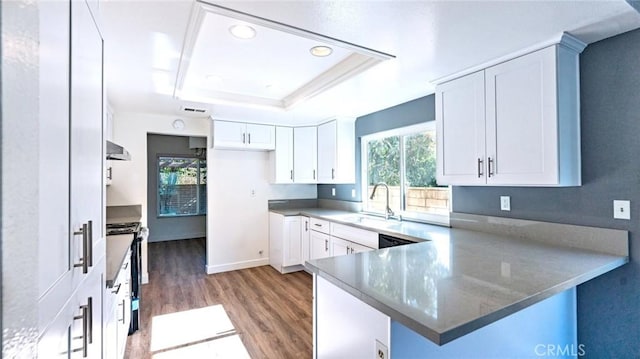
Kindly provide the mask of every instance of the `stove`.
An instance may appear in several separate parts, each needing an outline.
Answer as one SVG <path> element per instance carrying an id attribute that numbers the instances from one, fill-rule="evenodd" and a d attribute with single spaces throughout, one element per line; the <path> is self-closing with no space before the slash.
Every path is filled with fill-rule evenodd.
<path id="1" fill-rule="evenodd" d="M 141 222 L 125 222 L 123 223 L 114 223 L 106 224 L 106 234 L 108 235 L 131 234 L 140 232 L 141 226 Z"/>

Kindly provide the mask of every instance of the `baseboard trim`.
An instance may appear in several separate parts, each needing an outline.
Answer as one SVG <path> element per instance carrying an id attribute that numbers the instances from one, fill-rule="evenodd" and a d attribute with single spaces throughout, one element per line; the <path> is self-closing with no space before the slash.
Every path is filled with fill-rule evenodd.
<path id="1" fill-rule="evenodd" d="M 249 268 L 267 265 L 269 265 L 269 258 L 262 258 L 258 259 L 250 260 L 246 261 L 238 262 L 216 265 L 206 265 L 206 270 L 207 274 L 212 274 L 230 271 Z"/>

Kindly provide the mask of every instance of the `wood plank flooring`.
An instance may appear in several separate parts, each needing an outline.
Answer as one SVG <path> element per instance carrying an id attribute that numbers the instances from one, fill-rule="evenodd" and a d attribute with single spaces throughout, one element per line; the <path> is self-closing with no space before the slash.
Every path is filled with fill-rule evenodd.
<path id="1" fill-rule="evenodd" d="M 250 358 L 310 358 L 312 354 L 312 280 L 309 274 L 300 272 L 282 275 L 271 267 L 266 266 L 210 275 L 205 274 L 205 239 L 187 240 L 148 243 L 150 284 L 144 285 L 142 291 L 141 315 L 142 329 L 128 337 L 125 357 L 134 359 L 166 356 L 166 350 L 150 351 L 153 333 L 151 327 L 152 318 L 166 314 L 183 312 L 222 304 Z M 191 343 L 184 346 L 195 345 L 200 343 Z"/>

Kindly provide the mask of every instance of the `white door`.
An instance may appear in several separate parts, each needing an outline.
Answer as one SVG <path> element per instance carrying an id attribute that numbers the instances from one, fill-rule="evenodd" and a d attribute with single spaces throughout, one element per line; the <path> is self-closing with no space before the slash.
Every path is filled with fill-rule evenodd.
<path id="1" fill-rule="evenodd" d="M 318 151 L 317 155 L 318 161 L 318 183 L 334 183 L 335 181 L 337 142 L 337 121 L 332 121 L 318 126 L 317 131 L 318 140 L 317 145 Z"/>
<path id="2" fill-rule="evenodd" d="M 283 127 L 277 126 L 275 132 L 275 150 L 272 155 L 272 162 L 274 174 L 272 181 L 274 183 L 293 183 L 293 172 L 294 166 L 293 161 L 294 155 L 293 142 L 294 144 L 293 127 Z"/>
<path id="3" fill-rule="evenodd" d="M 247 124 L 246 127 L 247 144 L 247 148 L 253 149 L 266 150 L 275 150 L 275 140 L 276 136 L 275 131 L 275 126 L 269 125 Z"/>
<path id="4" fill-rule="evenodd" d="M 40 119 L 41 131 L 39 135 L 41 142 L 39 164 L 40 168 L 39 185 L 40 211 L 39 222 L 39 263 L 47 264 L 38 266 L 39 280 L 39 296 L 45 294 L 56 283 L 62 283 L 60 290 L 67 291 L 68 287 L 58 280 L 67 274 L 70 281 L 69 266 L 70 262 L 69 221 L 68 205 L 69 201 L 69 140 L 70 96 L 69 91 L 70 3 L 62 1 L 44 1 L 40 6 L 40 65 Z M 64 304 L 68 296 L 53 296 L 59 298 L 48 306 L 51 311 L 50 316 L 52 319 Z M 41 307 L 40 312 L 48 310 Z"/>
<path id="5" fill-rule="evenodd" d="M 237 122 L 223 121 L 215 120 L 213 124 L 213 140 L 214 148 L 245 148 L 247 139 L 246 132 L 246 124 Z"/>
<path id="6" fill-rule="evenodd" d="M 71 1 L 71 11 L 72 22 L 71 33 L 71 82 L 70 183 L 70 238 L 72 249 L 71 258 L 72 264 L 80 263 L 85 253 L 83 236 L 88 236 L 85 262 L 92 268 L 94 258 L 93 253 L 104 255 L 104 247 L 102 217 L 103 199 L 102 193 L 103 185 L 103 122 L 102 67 L 103 41 L 87 5 L 84 1 Z M 83 268 L 79 267 L 74 272 L 74 281 L 76 285 L 82 276 Z M 102 245 L 101 249 L 93 248 L 98 242 Z M 81 230 L 85 225 L 87 229 L 86 235 Z"/>
<path id="7" fill-rule="evenodd" d="M 486 180 L 485 135 L 485 103 L 484 72 L 480 71 L 451 81 L 438 86 L 436 90 L 436 116 L 437 180 L 439 185 L 454 184 L 484 184 Z"/>
<path id="8" fill-rule="evenodd" d="M 298 127 L 294 129 L 294 183 L 317 183 L 317 127 Z"/>
<path id="9" fill-rule="evenodd" d="M 285 232 L 284 239 L 284 255 L 283 266 L 289 266 L 303 264 L 302 259 L 302 246 L 301 217 L 297 216 L 285 217 L 285 224 L 284 228 Z"/>
<path id="10" fill-rule="evenodd" d="M 335 237 L 331 237 L 331 250 L 332 256 L 337 256 L 350 254 L 350 246 L 351 242 Z"/>
<path id="11" fill-rule="evenodd" d="M 310 231 L 310 259 L 315 259 L 329 257 L 331 256 L 331 251 L 330 246 L 331 238 L 329 235 L 315 231 Z"/>
<path id="12" fill-rule="evenodd" d="M 310 259 L 310 222 L 309 217 L 301 217 L 301 225 L 300 229 L 301 233 L 302 249 L 302 264 L 303 264 Z"/>
<path id="13" fill-rule="evenodd" d="M 493 184 L 534 185 L 553 184 L 558 181 L 557 137 L 556 66 L 555 46 L 553 46 L 486 69 L 487 119 L 487 160 L 490 167 L 486 183 Z"/>

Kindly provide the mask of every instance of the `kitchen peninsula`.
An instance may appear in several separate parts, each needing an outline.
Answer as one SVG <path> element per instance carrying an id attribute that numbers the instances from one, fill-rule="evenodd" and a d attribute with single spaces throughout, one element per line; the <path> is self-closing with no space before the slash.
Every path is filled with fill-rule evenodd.
<path id="1" fill-rule="evenodd" d="M 339 357 L 347 353 L 368 357 L 388 358 L 429 357 L 535 357 L 551 349 L 559 348 L 567 354 L 589 349 L 577 344 L 576 313 L 576 286 L 628 262 L 628 233 L 623 231 L 452 213 L 452 229 L 427 237 L 424 242 L 343 256 L 306 261 L 306 268 L 314 273 L 314 357 Z"/>

